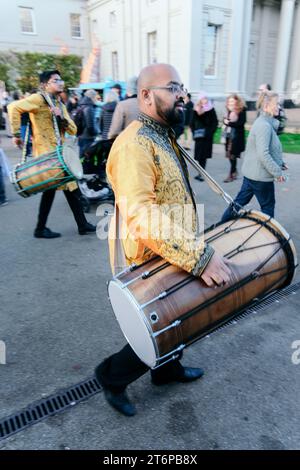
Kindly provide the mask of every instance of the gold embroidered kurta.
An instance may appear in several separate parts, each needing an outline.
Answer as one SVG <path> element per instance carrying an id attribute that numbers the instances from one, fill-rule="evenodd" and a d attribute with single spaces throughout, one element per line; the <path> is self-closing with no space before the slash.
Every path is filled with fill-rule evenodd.
<path id="1" fill-rule="evenodd" d="M 187 167 L 181 155 L 172 132 L 147 116 L 141 114 L 138 121 L 131 123 L 114 142 L 107 163 L 107 175 L 115 194 L 116 202 L 122 218 L 120 230 L 121 234 L 121 241 L 127 264 L 140 264 L 156 255 L 160 256 L 175 265 L 199 277 L 214 254 L 213 248 L 205 244 L 203 238 L 198 235 L 197 216 L 194 199 L 189 182 Z M 114 270 L 116 245 L 114 239 L 116 229 L 114 216 L 110 227 L 109 244 L 112 269 Z"/>
<path id="2" fill-rule="evenodd" d="M 57 141 L 54 129 L 52 114 L 48 105 L 39 92 L 31 95 L 27 98 L 15 101 L 8 105 L 8 113 L 13 134 L 16 134 L 20 132 L 21 120 L 21 113 L 29 113 L 32 128 L 33 144 L 33 155 L 38 156 L 53 151 L 57 145 Z M 61 107 L 64 119 L 68 122 L 68 126 L 61 134 L 62 143 L 64 140 L 64 131 L 71 135 L 76 135 L 77 129 L 75 124 L 71 119 L 64 104 L 61 102 Z M 60 187 L 60 189 L 64 189 L 73 190 L 77 188 L 77 185 L 74 181 L 64 186 Z"/>

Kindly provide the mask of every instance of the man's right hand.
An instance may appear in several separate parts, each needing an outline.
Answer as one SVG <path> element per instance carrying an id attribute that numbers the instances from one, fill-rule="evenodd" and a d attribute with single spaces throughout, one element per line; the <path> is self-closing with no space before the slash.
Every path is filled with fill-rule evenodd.
<path id="1" fill-rule="evenodd" d="M 205 283 L 209 287 L 213 287 L 216 285 L 220 286 L 221 285 L 226 284 L 230 281 L 230 277 L 231 271 L 229 266 L 232 262 L 215 252 L 205 269 L 200 277 Z"/>
<path id="2" fill-rule="evenodd" d="M 13 137 L 13 144 L 19 148 L 22 149 L 23 145 L 23 141 L 22 141 L 21 137 Z"/>

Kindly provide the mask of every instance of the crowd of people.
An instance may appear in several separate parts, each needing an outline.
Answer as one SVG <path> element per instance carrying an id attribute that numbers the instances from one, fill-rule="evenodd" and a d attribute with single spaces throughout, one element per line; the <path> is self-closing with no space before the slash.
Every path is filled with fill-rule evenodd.
<path id="1" fill-rule="evenodd" d="M 230 183 L 237 179 L 238 173 L 237 163 L 246 147 L 245 130 L 246 118 L 246 105 L 242 97 L 236 94 L 232 94 L 226 99 L 223 119 L 219 122 L 213 101 L 209 98 L 205 92 L 200 92 L 193 103 L 190 92 L 184 98 L 184 114 L 179 122 L 173 126 L 176 138 L 185 149 L 191 151 L 194 141 L 194 158 L 204 170 L 207 164 L 207 160 L 212 158 L 214 137 L 219 125 L 221 129 L 221 142 L 224 146 L 224 154 L 229 162 L 229 174 L 224 178 L 223 183 Z M 87 89 L 81 97 L 74 93 L 68 95 L 65 90 L 59 92 L 60 99 L 70 117 L 76 123 L 80 158 L 84 163 L 84 168 L 88 172 L 92 171 L 91 166 L 97 174 L 101 165 L 89 165 L 89 149 L 94 149 L 95 142 L 100 140 L 106 143 L 100 147 L 106 150 L 99 156 L 95 155 L 94 162 L 108 156 L 113 141 L 131 122 L 137 119 L 139 113 L 137 93 L 137 77 L 132 77 L 127 81 L 126 96 L 122 96 L 122 87 L 116 82 L 104 96 L 98 91 L 93 89 Z M 14 109 L 18 109 L 17 101 L 29 100 L 36 95 L 37 89 L 23 95 L 15 91 L 11 96 L 5 92 L 1 105 L 1 121 L 8 137 L 14 137 L 8 114 L 8 107 L 11 103 L 15 104 Z M 32 134 L 32 123 L 35 119 L 29 117 L 31 113 L 19 108 L 21 123 L 19 128 L 21 140 L 18 138 L 18 145 L 22 142 L 26 148 L 25 155 L 32 155 L 32 142 L 37 139 Z M 5 173 L 4 160 L 5 156 L 2 150 L 2 157 L 0 161 L 0 205 L 6 205 L 7 201 L 5 193 L 4 178 Z M 286 119 L 283 108 L 278 101 L 277 113 L 275 117 L 278 122 L 277 134 L 282 133 Z M 257 112 L 259 117 L 261 110 L 260 97 L 271 92 L 271 85 L 263 84 L 258 89 Z M 205 181 L 200 173 L 194 177 L 199 181 Z M 48 203 L 46 209 L 41 212 L 47 214 L 48 210 L 52 203 Z M 38 227 L 44 229 L 43 224 L 38 223 Z M 50 85 L 40 82 L 41 87 Z M 80 227 L 83 223 L 83 218 L 81 218 Z M 64 85 L 62 80 L 60 88 Z M 43 218 L 47 220 L 47 215 Z M 51 233 L 47 232 L 51 238 Z"/>

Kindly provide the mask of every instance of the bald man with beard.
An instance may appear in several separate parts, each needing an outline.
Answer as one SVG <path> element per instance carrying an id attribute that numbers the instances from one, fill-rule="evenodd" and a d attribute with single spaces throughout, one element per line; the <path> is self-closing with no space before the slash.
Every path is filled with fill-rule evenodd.
<path id="1" fill-rule="evenodd" d="M 208 286 L 221 285 L 229 281 L 230 270 L 225 259 L 221 256 L 199 236 L 196 206 L 189 180 L 187 167 L 178 147 L 172 127 L 182 120 L 186 92 L 177 71 L 171 66 L 166 64 L 157 64 L 146 67 L 141 71 L 138 82 L 139 117 L 124 130 L 115 141 L 110 153 L 107 165 L 107 175 L 115 194 L 117 208 L 122 218 L 120 232 L 127 236 L 119 241 L 126 266 L 134 263 L 138 265 L 158 255 L 170 263 L 202 279 Z M 106 359 L 96 367 L 95 374 L 104 391 L 104 396 L 110 405 L 126 416 L 133 416 L 136 412 L 135 406 L 130 402 L 126 392 L 126 387 L 145 373 L 150 368 L 140 360 L 128 343 L 122 350 Z M 204 372 L 199 368 L 183 367 L 179 361 L 182 356 L 181 352 L 176 358 L 151 372 L 152 383 L 157 386 L 171 382 L 189 382 L 200 378 Z M 192 218 L 187 225 L 182 217 L 174 215 L 176 238 L 163 237 L 164 228 L 171 222 L 164 207 L 177 205 L 182 208 L 187 204 L 192 206 Z M 110 229 L 110 258 L 114 274 L 126 267 L 117 265 L 116 243 L 114 237 L 116 226 L 113 219 Z"/>

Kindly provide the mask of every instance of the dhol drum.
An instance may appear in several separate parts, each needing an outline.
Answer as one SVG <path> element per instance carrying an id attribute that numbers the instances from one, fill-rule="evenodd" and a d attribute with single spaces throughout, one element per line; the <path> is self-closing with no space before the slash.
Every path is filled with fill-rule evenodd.
<path id="1" fill-rule="evenodd" d="M 15 166 L 11 174 L 11 180 L 15 187 L 17 192 L 23 197 L 27 197 L 47 190 L 56 188 L 69 182 L 83 177 L 82 165 L 78 156 L 74 154 L 71 147 L 64 145 L 62 152 L 62 147 L 58 147 L 52 152 L 36 157 L 28 158 L 26 162 L 18 164 Z"/>
<path id="2" fill-rule="evenodd" d="M 278 289 L 289 285 L 293 278 L 297 262 L 296 250 L 290 237 L 278 222 L 262 213 L 255 211 L 251 211 L 236 219 L 223 224 L 218 224 L 205 232 L 205 240 L 226 258 L 231 260 L 231 280 L 226 286 L 207 287 L 203 281 L 157 257 L 139 266 L 134 265 L 113 278 L 108 285 L 109 297 L 116 317 L 127 340 L 140 359 L 152 369 L 178 357 L 180 351 L 221 325 L 239 314 L 257 300 Z"/>

